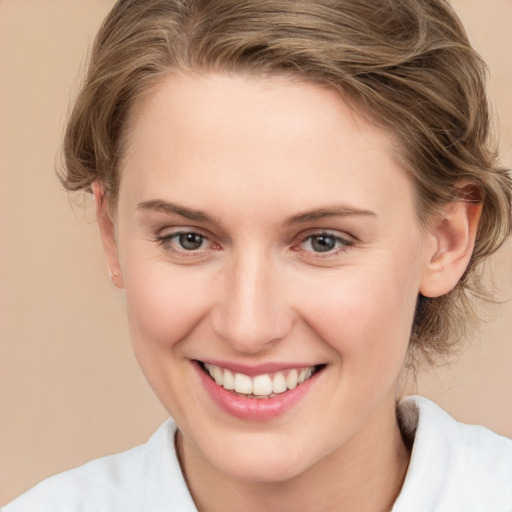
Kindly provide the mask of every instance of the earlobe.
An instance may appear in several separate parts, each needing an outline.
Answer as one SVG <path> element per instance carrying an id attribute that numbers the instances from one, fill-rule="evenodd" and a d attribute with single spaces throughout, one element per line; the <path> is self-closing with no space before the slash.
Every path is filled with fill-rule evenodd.
<path id="1" fill-rule="evenodd" d="M 430 231 L 426 265 L 419 292 L 426 297 L 436 297 L 446 294 L 454 288 L 463 275 L 469 263 L 474 247 L 478 225 L 482 209 L 482 203 L 478 201 L 458 200 L 448 204 L 432 227 Z"/>
<path id="2" fill-rule="evenodd" d="M 95 201 L 96 217 L 102 241 L 103 248 L 106 256 L 109 271 L 109 275 L 114 285 L 119 288 L 124 287 L 118 253 L 118 249 L 115 234 L 115 226 L 108 209 L 108 204 L 105 198 L 103 185 L 99 181 L 95 181 L 91 185 Z"/>

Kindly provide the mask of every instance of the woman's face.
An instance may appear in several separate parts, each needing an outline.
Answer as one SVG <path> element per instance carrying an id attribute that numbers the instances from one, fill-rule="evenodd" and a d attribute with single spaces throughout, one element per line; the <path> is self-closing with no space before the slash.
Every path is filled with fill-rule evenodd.
<path id="1" fill-rule="evenodd" d="M 133 112 L 121 172 L 121 182 L 116 214 L 118 259 L 135 353 L 150 384 L 182 431 L 184 455 L 231 476 L 252 481 L 283 481 L 334 457 L 358 453 L 358 447 L 379 446 L 389 430 L 395 428 L 395 390 L 405 355 L 428 250 L 415 213 L 414 192 L 408 177 L 395 161 L 396 145 L 392 137 L 353 112 L 330 90 L 285 79 L 182 74 L 169 77 Z"/>

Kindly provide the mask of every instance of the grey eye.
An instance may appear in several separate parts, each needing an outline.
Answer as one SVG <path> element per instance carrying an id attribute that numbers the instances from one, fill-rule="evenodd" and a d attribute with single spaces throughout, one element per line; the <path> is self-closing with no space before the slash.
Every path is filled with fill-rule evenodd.
<path id="1" fill-rule="evenodd" d="M 337 242 L 337 238 L 331 235 L 325 234 L 321 234 L 319 235 L 313 235 L 311 238 L 311 245 L 312 249 L 316 252 L 327 252 L 332 250 L 336 248 Z"/>
<path id="2" fill-rule="evenodd" d="M 190 232 L 186 233 L 179 234 L 178 240 L 181 247 L 186 250 L 190 251 L 199 249 L 203 244 L 204 240 L 203 236 L 197 233 Z"/>

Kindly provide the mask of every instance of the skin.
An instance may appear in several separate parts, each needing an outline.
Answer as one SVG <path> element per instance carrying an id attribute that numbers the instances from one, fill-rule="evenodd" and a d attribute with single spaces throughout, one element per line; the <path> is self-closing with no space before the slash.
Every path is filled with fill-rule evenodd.
<path id="1" fill-rule="evenodd" d="M 128 317 L 135 354 L 152 388 L 179 426 L 178 447 L 182 467 L 199 510 L 284 510 L 389 510 L 402 485 L 409 458 L 395 419 L 396 390 L 406 353 L 418 293 L 434 297 L 450 291 L 461 276 L 471 255 L 480 207 L 459 202 L 450 205 L 424 230 L 417 219 L 413 184 L 394 158 L 399 148 L 392 134 L 382 131 L 348 107 L 333 91 L 283 78 L 262 78 L 182 73 L 169 76 L 131 112 L 117 203 L 109 216 L 100 182 L 94 184 L 99 224 L 110 270 L 118 287 L 125 289 Z M 192 361 L 212 359 L 254 365 L 275 362 L 297 365 L 326 364 L 306 396 L 288 412 L 270 421 L 261 422 L 238 419 L 222 411 L 206 393 Z M 185 250 L 175 232 L 200 233 L 198 250 Z M 336 243 L 329 251 L 318 252 L 318 234 L 329 234 Z"/>

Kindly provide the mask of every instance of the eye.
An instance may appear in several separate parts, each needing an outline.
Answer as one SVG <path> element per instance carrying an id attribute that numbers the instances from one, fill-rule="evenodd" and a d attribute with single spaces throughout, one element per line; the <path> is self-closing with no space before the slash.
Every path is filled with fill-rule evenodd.
<path id="1" fill-rule="evenodd" d="M 156 241 L 166 249 L 172 252 L 181 253 L 200 251 L 210 248 L 211 244 L 207 237 L 200 233 L 193 231 L 179 231 L 177 232 L 171 233 L 156 237 Z"/>
<path id="2" fill-rule="evenodd" d="M 335 237 L 331 235 L 325 234 L 315 235 L 310 237 L 310 244 L 312 248 L 315 252 L 325 252 L 333 250 L 336 246 L 337 241 Z"/>
<path id="3" fill-rule="evenodd" d="M 198 233 L 190 232 L 188 233 L 182 233 L 175 236 L 180 246 L 187 251 L 191 251 L 199 249 L 203 245 L 204 241 L 204 236 Z"/>
<path id="4" fill-rule="evenodd" d="M 323 232 L 321 233 L 317 233 L 310 235 L 303 239 L 300 245 L 301 249 L 317 253 L 326 253 L 335 252 L 346 247 L 353 245 L 353 242 L 329 232 Z"/>

